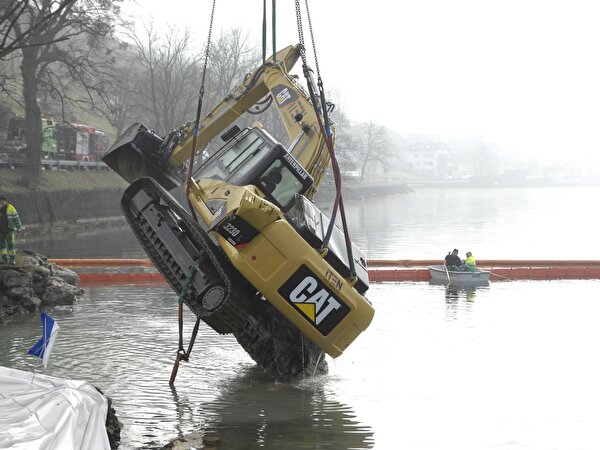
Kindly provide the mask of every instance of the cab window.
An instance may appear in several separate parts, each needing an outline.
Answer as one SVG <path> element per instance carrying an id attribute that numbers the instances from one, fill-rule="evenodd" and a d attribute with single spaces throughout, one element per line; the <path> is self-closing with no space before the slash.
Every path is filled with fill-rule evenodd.
<path id="1" fill-rule="evenodd" d="M 255 162 L 250 160 L 250 158 L 254 159 L 262 151 L 264 152 L 263 140 L 255 133 L 247 133 L 229 149 L 220 155 L 208 161 L 198 174 L 203 178 L 208 178 L 224 180 L 229 179 L 231 174 L 235 172 L 239 167 L 241 172 L 247 173 L 255 166 Z M 239 178 L 237 174 L 229 180 L 235 185 L 235 178 Z"/>
<path id="2" fill-rule="evenodd" d="M 280 207 L 284 208 L 294 199 L 295 195 L 301 191 L 303 187 L 302 183 L 290 169 L 281 162 L 278 158 L 269 167 L 259 179 L 258 186 L 265 194 L 272 197 Z"/>

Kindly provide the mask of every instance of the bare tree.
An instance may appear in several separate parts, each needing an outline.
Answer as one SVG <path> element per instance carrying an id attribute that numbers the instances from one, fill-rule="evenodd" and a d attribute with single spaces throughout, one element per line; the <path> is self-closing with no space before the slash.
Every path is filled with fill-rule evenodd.
<path id="1" fill-rule="evenodd" d="M 101 80 L 104 70 L 109 64 L 110 54 L 102 45 L 106 36 L 111 32 L 119 11 L 118 4 L 120 0 L 37 0 L 20 3 L 18 20 L 11 22 L 9 34 L 17 41 L 21 56 L 20 70 L 22 87 L 23 105 L 25 112 L 25 132 L 27 148 L 25 166 L 32 174 L 24 180 L 29 184 L 35 184 L 41 168 L 41 146 L 42 138 L 41 111 L 38 99 L 41 93 L 48 94 L 61 103 L 63 112 L 66 102 L 81 101 L 81 90 L 85 93 L 87 101 L 92 101 L 95 92 L 100 92 L 104 86 Z M 76 86 L 80 91 L 73 93 Z M 38 25 L 43 21 L 43 26 Z"/>
<path id="2" fill-rule="evenodd" d="M 389 145 L 387 132 L 384 126 L 378 125 L 371 121 L 363 126 L 364 131 L 362 140 L 360 144 L 361 176 L 361 181 L 365 176 L 367 166 L 374 162 L 379 162 L 385 165 L 386 159 L 386 155 L 389 149 Z"/>
<path id="3" fill-rule="evenodd" d="M 96 102 L 94 110 L 105 118 L 116 131 L 118 137 L 130 123 L 135 121 L 146 122 L 144 115 L 146 108 L 144 101 L 144 97 L 147 87 L 144 76 L 139 72 L 136 53 L 132 47 L 123 42 L 118 42 L 114 54 L 115 63 L 111 67 L 109 76 L 105 79 L 105 88 L 100 97 L 100 101 Z"/>
<path id="4" fill-rule="evenodd" d="M 208 108 L 212 108 L 217 103 L 221 101 L 224 97 L 232 92 L 236 85 L 242 81 L 244 75 L 253 70 L 259 63 L 261 57 L 257 48 L 250 47 L 248 33 L 243 31 L 239 28 L 235 28 L 226 32 L 222 32 L 217 40 L 212 45 L 208 66 L 206 83 L 208 88 L 206 96 Z"/>
<path id="5" fill-rule="evenodd" d="M 119 135 L 131 121 L 141 121 L 162 134 L 170 129 L 194 118 L 198 98 L 203 59 L 193 48 L 193 40 L 188 30 L 178 34 L 173 27 L 163 35 L 159 34 L 152 24 L 143 25 L 143 32 L 138 33 L 133 25 L 129 24 L 126 28 L 129 44 L 121 42 L 115 50 L 116 61 L 112 68 L 112 80 L 108 80 L 103 104 L 98 106 L 98 111 L 107 118 Z M 259 60 L 259 51 L 249 46 L 247 36 L 238 28 L 221 34 L 211 46 L 210 57 L 207 68 L 206 86 L 202 113 L 206 114 L 241 82 L 245 74 L 254 68 Z M 257 117 L 244 114 L 240 121 L 242 126 L 246 126 Z M 271 115 L 267 113 L 258 120 L 270 120 Z"/>
<path id="6" fill-rule="evenodd" d="M 190 118 L 194 110 L 193 93 L 198 92 L 200 73 L 199 64 L 201 57 L 192 47 L 191 35 L 188 29 L 184 30 L 182 34 L 178 33 L 174 27 L 170 27 L 165 36 L 159 36 L 152 24 L 144 26 L 144 34 L 138 34 L 133 26 L 129 27 L 128 37 L 133 42 L 133 46 L 139 65 L 137 69 L 140 77 L 144 80 L 145 88 L 136 92 L 143 100 L 142 104 L 145 111 L 150 117 L 150 126 L 154 128 L 160 133 L 164 134 L 171 128 Z"/>
<path id="7" fill-rule="evenodd" d="M 335 92 L 329 96 L 333 101 L 336 106 L 331 115 L 332 118 L 335 122 L 335 133 L 336 137 L 335 144 L 335 150 L 338 163 L 342 173 L 350 171 L 355 169 L 358 163 L 359 156 L 356 147 L 356 142 L 351 132 L 352 126 L 351 122 L 345 112 L 341 101 L 339 92 Z"/>
<path id="8" fill-rule="evenodd" d="M 12 53 L 24 47 L 34 45 L 42 45 L 49 44 L 63 39 L 60 37 L 56 37 L 48 41 L 34 44 L 28 40 L 35 34 L 39 33 L 45 26 L 63 13 L 64 9 L 76 2 L 76 0 L 65 0 L 61 2 L 47 3 L 45 9 L 40 9 L 40 13 L 37 17 L 35 21 L 28 20 L 28 8 L 31 2 L 30 0 L 0 0 L 0 60 L 2 60 Z"/>
<path id="9" fill-rule="evenodd" d="M 113 78 L 107 81 L 107 87 L 106 91 L 102 97 L 103 102 L 96 105 L 95 110 L 106 118 L 110 124 L 115 130 L 118 137 L 120 135 L 131 120 L 132 105 L 137 104 L 135 100 L 136 96 L 135 92 L 137 85 L 133 67 L 134 66 L 129 65 L 115 68 L 113 74 Z"/>

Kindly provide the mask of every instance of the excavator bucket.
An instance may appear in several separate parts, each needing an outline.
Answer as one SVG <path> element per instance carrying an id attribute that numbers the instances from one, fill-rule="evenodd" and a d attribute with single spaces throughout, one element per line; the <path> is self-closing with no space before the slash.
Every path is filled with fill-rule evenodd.
<path id="1" fill-rule="evenodd" d="M 150 177 L 154 179 L 165 189 L 170 190 L 182 184 L 182 180 L 167 161 L 161 157 L 160 149 L 163 139 L 151 131 L 141 123 L 135 123 L 120 136 L 107 152 L 103 155 L 102 160 L 118 174 L 130 183 L 142 177 Z"/>

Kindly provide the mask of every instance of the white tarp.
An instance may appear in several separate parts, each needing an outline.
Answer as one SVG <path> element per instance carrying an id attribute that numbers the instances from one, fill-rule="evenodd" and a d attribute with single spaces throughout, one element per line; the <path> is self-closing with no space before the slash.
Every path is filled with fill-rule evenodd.
<path id="1" fill-rule="evenodd" d="M 84 381 L 68 380 L 39 374 L 35 374 L 32 381 L 32 373 L 0 366 L 0 449 L 52 449 L 61 450 L 76 449 L 111 450 L 105 426 L 108 406 L 107 399 L 103 396 L 90 384 Z"/>

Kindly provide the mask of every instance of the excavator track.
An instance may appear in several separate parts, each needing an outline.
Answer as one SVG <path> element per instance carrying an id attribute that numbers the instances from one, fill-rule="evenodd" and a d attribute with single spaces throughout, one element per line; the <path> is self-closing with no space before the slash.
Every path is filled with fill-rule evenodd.
<path id="1" fill-rule="evenodd" d="M 184 301 L 193 312 L 216 331 L 222 334 L 239 332 L 244 326 L 250 313 L 247 299 L 255 295 L 255 290 L 238 274 L 229 268 L 229 263 L 218 247 L 214 246 L 206 233 L 184 208 L 165 190 L 151 178 L 140 178 L 131 184 L 123 195 L 121 206 L 125 216 L 140 243 L 155 265 L 176 293 L 181 294 L 185 290 Z"/>

